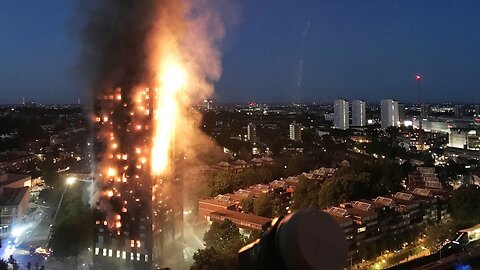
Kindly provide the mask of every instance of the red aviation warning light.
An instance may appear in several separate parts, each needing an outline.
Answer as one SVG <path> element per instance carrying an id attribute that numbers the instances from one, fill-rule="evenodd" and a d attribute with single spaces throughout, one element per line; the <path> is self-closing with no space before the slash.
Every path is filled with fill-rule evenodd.
<path id="1" fill-rule="evenodd" d="M 417 81 L 421 80 L 421 76 L 417 74 L 415 77 L 415 78 Z"/>

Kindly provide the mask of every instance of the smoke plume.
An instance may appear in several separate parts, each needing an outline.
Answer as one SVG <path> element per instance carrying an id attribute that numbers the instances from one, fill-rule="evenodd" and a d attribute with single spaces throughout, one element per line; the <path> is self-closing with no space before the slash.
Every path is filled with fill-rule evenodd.
<path id="1" fill-rule="evenodd" d="M 170 174 L 176 165 L 163 169 L 163 157 L 172 165 L 176 159 L 183 159 L 182 163 L 187 169 L 175 173 L 188 182 L 203 164 L 202 158 L 218 150 L 213 141 L 200 131 L 201 116 L 194 107 L 213 94 L 213 84 L 221 76 L 221 55 L 219 50 L 224 34 L 224 28 L 219 16 L 218 9 L 208 0 L 80 0 L 79 4 L 82 24 L 81 36 L 83 44 L 80 61 L 80 65 L 85 76 L 84 80 L 92 96 L 95 118 L 98 123 L 105 124 L 95 131 L 96 140 L 103 142 L 97 155 L 96 171 L 97 183 L 91 202 L 102 201 L 102 197 L 113 198 L 122 192 L 115 186 L 115 182 L 141 181 L 143 173 L 133 167 L 142 168 L 150 166 L 150 174 Z M 107 215 L 108 224 L 115 224 L 114 219 L 123 209 L 104 201 L 99 207 Z M 110 95 L 117 102 L 114 108 L 102 105 L 103 99 Z M 121 105 L 131 109 L 121 113 Z M 119 222 L 117 228 L 122 226 Z"/>

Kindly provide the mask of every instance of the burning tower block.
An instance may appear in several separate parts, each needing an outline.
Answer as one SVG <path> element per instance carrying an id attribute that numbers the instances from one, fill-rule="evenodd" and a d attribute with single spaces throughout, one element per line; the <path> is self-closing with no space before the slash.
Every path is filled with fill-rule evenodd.
<path id="1" fill-rule="evenodd" d="M 153 175 L 151 167 L 153 129 L 152 123 L 154 91 L 147 88 L 130 91 L 131 96 L 123 95 L 122 90 L 118 88 L 113 90 L 107 90 L 96 96 L 95 112 L 96 158 L 97 156 L 95 207 L 95 240 L 93 252 L 94 269 L 151 269 L 155 266 L 162 265 L 162 261 L 171 255 L 172 247 L 182 239 L 183 229 L 182 182 L 176 175 L 174 169 L 170 169 L 168 173 Z"/>

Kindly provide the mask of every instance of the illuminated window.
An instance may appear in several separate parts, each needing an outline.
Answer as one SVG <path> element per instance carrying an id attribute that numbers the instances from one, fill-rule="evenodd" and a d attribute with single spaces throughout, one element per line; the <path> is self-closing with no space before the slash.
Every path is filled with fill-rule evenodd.
<path id="1" fill-rule="evenodd" d="M 113 253 L 112 249 L 109 249 L 108 254 L 109 257 L 112 257 Z"/>
<path id="2" fill-rule="evenodd" d="M 140 261 L 141 254 L 139 253 L 135 254 L 137 255 L 137 261 Z"/>
<path id="3" fill-rule="evenodd" d="M 95 249 L 95 255 L 98 255 L 99 253 L 99 249 L 97 246 Z"/>
<path id="4" fill-rule="evenodd" d="M 126 251 L 122 251 L 122 259 L 126 259 Z"/>
<path id="5" fill-rule="evenodd" d="M 145 258 L 145 262 L 148 262 L 148 255 L 146 253 Z"/>
<path id="6" fill-rule="evenodd" d="M 132 260 L 133 262 L 134 258 L 134 254 L 132 251 L 130 254 L 130 260 Z"/>
<path id="7" fill-rule="evenodd" d="M 107 255 L 107 250 L 104 248 L 102 253 L 104 257 L 105 256 Z"/>
<path id="8" fill-rule="evenodd" d="M 357 231 L 358 233 L 365 232 L 366 231 L 366 227 L 360 227 L 362 228 L 358 228 Z"/>
<path id="9" fill-rule="evenodd" d="M 118 249 L 116 253 L 117 253 L 117 258 L 120 258 L 120 253 L 121 253 Z"/>

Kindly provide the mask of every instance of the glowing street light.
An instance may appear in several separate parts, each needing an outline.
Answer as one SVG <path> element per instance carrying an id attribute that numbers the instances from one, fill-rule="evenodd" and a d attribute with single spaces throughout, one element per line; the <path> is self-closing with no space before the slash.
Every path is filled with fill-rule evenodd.
<path id="1" fill-rule="evenodd" d="M 74 184 L 77 179 L 76 177 L 68 177 L 66 180 L 66 184 L 69 185 L 70 185 Z"/>

